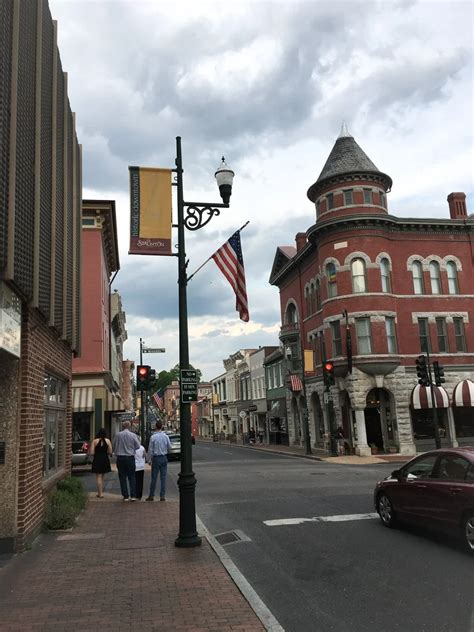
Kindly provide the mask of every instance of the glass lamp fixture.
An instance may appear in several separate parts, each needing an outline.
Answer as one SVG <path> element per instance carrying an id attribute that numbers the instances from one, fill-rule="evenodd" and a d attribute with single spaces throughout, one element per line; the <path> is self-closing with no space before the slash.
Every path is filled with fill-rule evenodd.
<path id="1" fill-rule="evenodd" d="M 233 180 L 235 173 L 229 167 L 226 163 L 223 155 L 222 160 L 218 168 L 215 173 L 215 175 L 221 196 L 224 204 L 229 204 L 230 198 L 232 192 L 232 188 Z"/>

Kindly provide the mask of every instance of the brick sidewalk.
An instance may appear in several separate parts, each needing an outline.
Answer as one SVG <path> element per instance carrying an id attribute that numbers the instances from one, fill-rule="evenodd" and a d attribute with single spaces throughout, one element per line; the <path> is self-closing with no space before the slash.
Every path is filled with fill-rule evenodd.
<path id="1" fill-rule="evenodd" d="M 145 502 L 123 503 L 120 495 L 110 494 L 100 500 L 91 494 L 90 502 L 72 532 L 57 534 L 48 533 L 40 536 L 31 550 L 10 560 L 0 571 L 0 630 L 5 631 L 91 631 L 108 630 L 121 631 L 152 630 L 190 632 L 261 631 L 265 628 L 238 588 L 205 538 L 200 547 L 188 549 L 175 548 L 174 541 L 177 535 L 179 503 L 175 500 L 150 503 Z"/>

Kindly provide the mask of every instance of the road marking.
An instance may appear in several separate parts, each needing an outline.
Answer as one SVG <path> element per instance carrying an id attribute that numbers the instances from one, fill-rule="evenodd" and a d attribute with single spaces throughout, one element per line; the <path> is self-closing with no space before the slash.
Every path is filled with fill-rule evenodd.
<path id="1" fill-rule="evenodd" d="M 225 454 L 231 454 L 232 456 L 233 453 L 229 451 L 224 451 Z"/>
<path id="2" fill-rule="evenodd" d="M 301 524 L 307 522 L 338 522 L 373 519 L 378 518 L 378 513 L 363 513 L 361 514 L 349 514 L 343 515 L 323 516 L 307 518 L 293 518 L 268 520 L 262 522 L 267 526 L 280 526 Z"/>

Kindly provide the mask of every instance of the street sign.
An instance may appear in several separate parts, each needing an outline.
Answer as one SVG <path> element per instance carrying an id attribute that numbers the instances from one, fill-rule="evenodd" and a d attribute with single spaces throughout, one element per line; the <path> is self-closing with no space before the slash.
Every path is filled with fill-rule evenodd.
<path id="1" fill-rule="evenodd" d="M 197 401 L 198 393 L 197 371 L 190 369 L 182 369 L 180 372 L 180 376 L 181 402 L 186 403 L 193 402 Z"/>
<path id="2" fill-rule="evenodd" d="M 147 348 L 143 347 L 142 349 L 143 353 L 164 353 L 166 352 L 165 348 Z"/>
<path id="3" fill-rule="evenodd" d="M 241 412 L 240 410 L 239 416 L 243 419 L 247 417 L 247 413 L 246 412 L 242 410 Z"/>

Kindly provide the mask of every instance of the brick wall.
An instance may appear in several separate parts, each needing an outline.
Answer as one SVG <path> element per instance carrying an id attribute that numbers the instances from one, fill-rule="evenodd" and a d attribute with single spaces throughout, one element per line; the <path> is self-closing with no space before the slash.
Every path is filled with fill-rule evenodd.
<path id="1" fill-rule="evenodd" d="M 72 356 L 70 348 L 53 330 L 47 326 L 37 312 L 24 310 L 22 323 L 20 412 L 18 482 L 17 535 L 17 550 L 22 550 L 27 542 L 35 537 L 41 527 L 47 498 L 57 482 L 70 472 L 71 464 L 70 446 L 71 442 L 71 372 Z M 44 377 L 48 373 L 67 381 L 67 400 L 66 431 L 63 460 L 64 465 L 54 476 L 47 479 L 43 478 L 44 387 Z"/>

